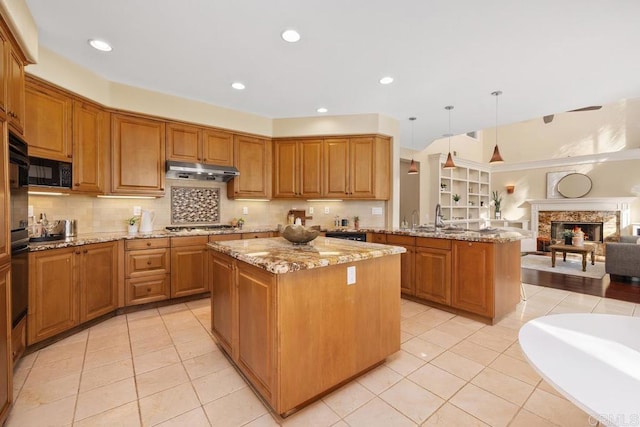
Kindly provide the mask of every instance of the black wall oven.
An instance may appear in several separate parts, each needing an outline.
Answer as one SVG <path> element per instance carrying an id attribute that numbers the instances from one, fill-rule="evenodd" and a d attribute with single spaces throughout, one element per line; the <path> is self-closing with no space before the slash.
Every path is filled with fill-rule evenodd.
<path id="1" fill-rule="evenodd" d="M 12 327 L 14 327 L 26 316 L 28 303 L 28 243 L 29 239 L 27 230 L 28 220 L 28 192 L 29 170 L 29 160 L 27 152 L 27 144 L 16 136 L 10 133 L 9 140 L 10 208 L 11 244 L 11 255 Z"/>

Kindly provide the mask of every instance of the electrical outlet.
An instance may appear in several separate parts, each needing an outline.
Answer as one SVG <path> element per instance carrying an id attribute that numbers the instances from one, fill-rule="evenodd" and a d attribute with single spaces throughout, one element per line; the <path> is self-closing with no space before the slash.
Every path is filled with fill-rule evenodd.
<path id="1" fill-rule="evenodd" d="M 133 215 L 141 215 L 141 206 L 134 206 L 133 209 Z"/>
<path id="2" fill-rule="evenodd" d="M 312 215 L 314 214 L 314 209 L 313 207 L 309 207 L 309 214 Z"/>
<path id="3" fill-rule="evenodd" d="M 347 268 L 347 285 L 352 285 L 356 283 L 356 267 L 354 266 L 350 266 L 348 267 Z"/>
<path id="4" fill-rule="evenodd" d="M 324 207 L 324 214 L 329 214 L 330 212 L 330 211 L 329 207 Z"/>
<path id="5" fill-rule="evenodd" d="M 248 215 L 248 207 L 243 207 L 242 209 L 243 215 Z"/>

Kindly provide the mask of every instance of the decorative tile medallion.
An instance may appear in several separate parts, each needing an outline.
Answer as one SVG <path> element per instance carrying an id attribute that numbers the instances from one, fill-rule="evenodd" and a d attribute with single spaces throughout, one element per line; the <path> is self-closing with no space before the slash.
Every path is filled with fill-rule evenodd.
<path id="1" fill-rule="evenodd" d="M 172 224 L 190 223 L 204 223 L 209 224 L 214 223 L 218 223 L 220 219 L 220 188 L 181 187 L 173 186 L 171 189 L 171 220 Z"/>

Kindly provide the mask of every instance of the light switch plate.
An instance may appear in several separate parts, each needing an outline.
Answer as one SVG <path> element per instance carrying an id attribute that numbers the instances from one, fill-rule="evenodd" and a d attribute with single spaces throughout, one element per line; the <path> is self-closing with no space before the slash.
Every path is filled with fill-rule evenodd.
<path id="1" fill-rule="evenodd" d="M 312 215 L 314 214 L 314 209 L 313 207 L 309 207 L 309 214 Z"/>
<path id="2" fill-rule="evenodd" d="M 329 214 L 330 212 L 330 211 L 329 207 L 324 207 L 324 214 Z"/>
<path id="3" fill-rule="evenodd" d="M 134 206 L 133 209 L 133 215 L 141 215 L 141 206 Z"/>
<path id="4" fill-rule="evenodd" d="M 243 207 L 242 210 L 243 211 L 243 215 L 248 215 L 248 207 Z"/>
<path id="5" fill-rule="evenodd" d="M 356 283 L 356 267 L 354 266 L 350 266 L 348 267 L 347 268 L 347 285 L 352 285 Z"/>

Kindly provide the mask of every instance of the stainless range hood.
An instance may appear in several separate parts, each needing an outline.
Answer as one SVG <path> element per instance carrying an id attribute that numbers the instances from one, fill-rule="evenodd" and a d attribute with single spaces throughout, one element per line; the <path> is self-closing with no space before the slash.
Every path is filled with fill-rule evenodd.
<path id="1" fill-rule="evenodd" d="M 166 161 L 166 178 L 171 179 L 182 179 L 199 180 L 221 182 L 228 182 L 241 173 L 235 167 L 229 166 L 210 165 L 206 164 L 184 162 L 172 161 Z"/>

